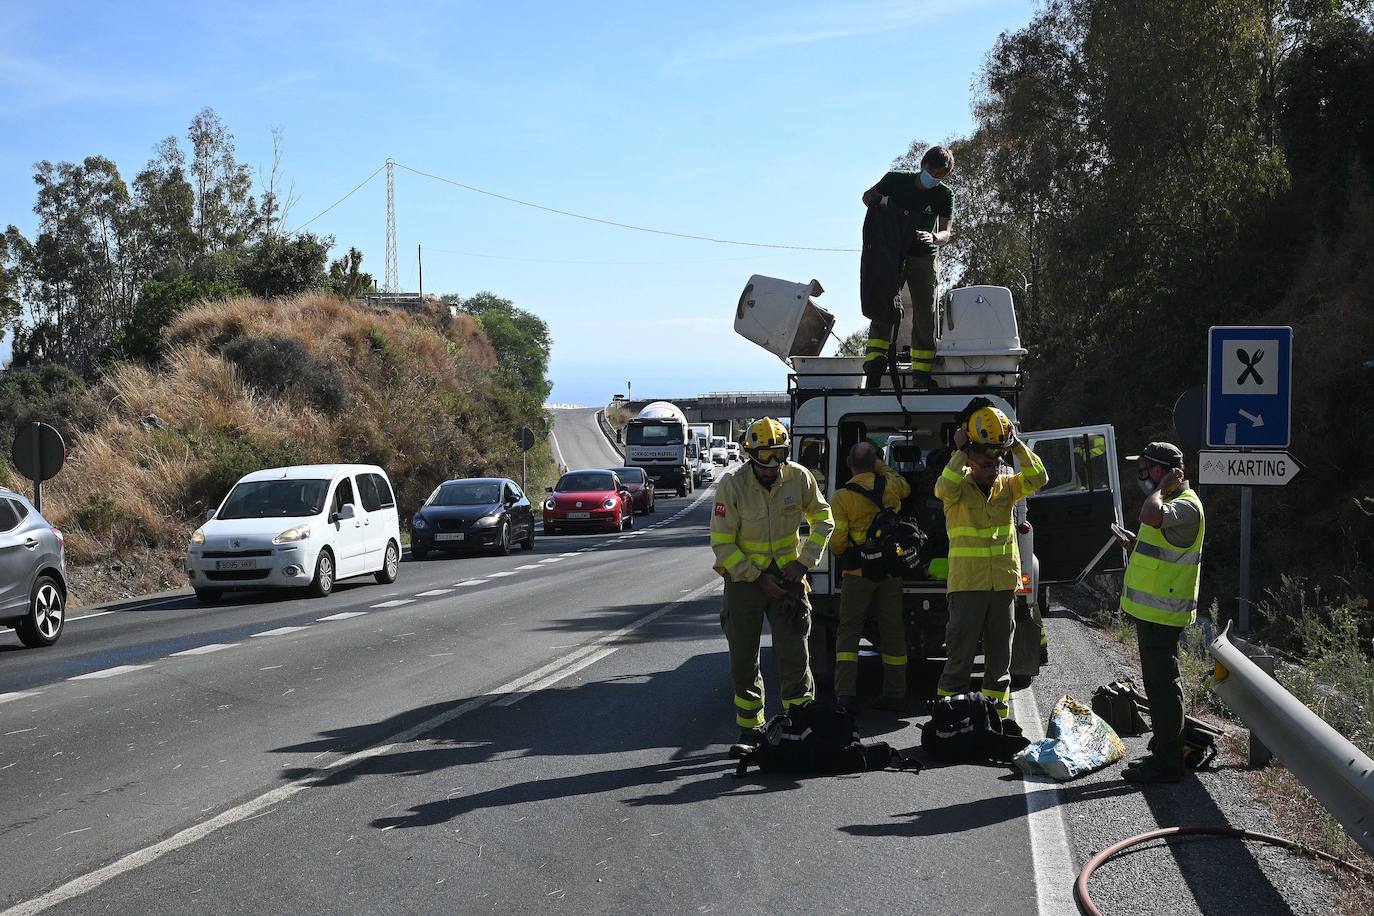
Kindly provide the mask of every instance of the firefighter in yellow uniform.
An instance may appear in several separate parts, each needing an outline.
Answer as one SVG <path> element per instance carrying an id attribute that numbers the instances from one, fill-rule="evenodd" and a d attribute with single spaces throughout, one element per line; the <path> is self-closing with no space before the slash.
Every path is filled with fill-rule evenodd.
<path id="1" fill-rule="evenodd" d="M 949 616 L 946 635 L 947 662 L 937 687 L 939 696 L 952 696 L 969 691 L 973 662 L 980 636 L 984 652 L 983 694 L 994 701 L 1002 718 L 1009 714 L 1010 666 L 1014 627 L 1014 600 L 1021 574 L 1013 514 L 1015 502 L 1043 488 L 1048 478 L 1042 461 L 1017 437 L 1007 416 L 996 407 L 984 406 L 974 410 L 954 435 L 955 449 L 934 490 L 944 506 L 949 546 L 947 599 Z M 1022 470 L 1003 474 L 1002 459 L 1009 453 L 1015 456 Z"/>
<path id="2" fill-rule="evenodd" d="M 815 688 L 809 665 L 807 641 L 810 628 L 810 605 L 804 577 L 823 552 L 833 527 L 830 508 L 808 469 L 788 460 L 788 432 L 776 418 L 762 418 L 751 425 L 744 438 L 749 460 L 720 478 L 711 523 L 710 540 L 715 559 L 714 569 L 725 578 L 725 595 L 721 621 L 729 645 L 736 723 L 742 731 L 734 752 L 742 745 L 757 746 L 764 723 L 764 685 L 759 666 L 759 651 L 764 617 L 769 622 L 785 711 L 814 700 Z M 810 532 L 802 539 L 799 528 L 805 523 Z"/>
<path id="3" fill-rule="evenodd" d="M 900 709 L 905 705 L 907 656 L 905 630 L 902 615 L 902 576 L 886 576 L 876 581 L 865 576 L 858 561 L 858 547 L 866 542 L 870 527 L 879 510 L 874 498 L 850 488 L 854 486 L 877 496 L 878 479 L 882 480 L 881 505 L 897 511 L 910 493 L 910 484 L 878 458 L 876 447 L 867 441 L 854 444 L 847 459 L 852 479 L 833 495 L 834 530 L 829 548 L 843 571 L 837 636 L 834 686 L 837 704 L 851 709 L 857 706 L 858 647 L 866 619 L 872 611 L 878 620 L 880 649 L 883 665 L 883 686 L 878 708 Z"/>

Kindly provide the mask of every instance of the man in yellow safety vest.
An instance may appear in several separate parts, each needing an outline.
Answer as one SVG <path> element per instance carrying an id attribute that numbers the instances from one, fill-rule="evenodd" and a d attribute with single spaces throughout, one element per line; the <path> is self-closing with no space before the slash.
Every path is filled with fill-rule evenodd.
<path id="1" fill-rule="evenodd" d="M 1139 486 L 1147 495 L 1140 511 L 1140 532 L 1120 539 L 1131 552 L 1125 575 L 1120 608 L 1135 619 L 1144 687 L 1150 705 L 1152 733 L 1149 756 L 1126 767 L 1122 778 L 1137 783 L 1178 782 L 1184 773 L 1184 709 L 1177 651 L 1183 629 L 1195 622 L 1206 516 L 1200 499 L 1184 477 L 1182 450 L 1168 442 L 1152 442 L 1138 455 L 1125 459 L 1136 463 Z"/>
<path id="2" fill-rule="evenodd" d="M 939 696 L 953 696 L 969 690 L 974 657 L 981 636 L 984 656 L 983 694 L 994 701 L 1003 719 L 1009 715 L 1011 653 L 1014 631 L 1014 601 L 1021 574 L 1013 514 L 1015 503 L 1043 487 L 1048 480 L 1044 464 L 1015 434 L 1010 420 L 1001 410 L 986 404 L 973 410 L 954 434 L 955 450 L 935 486 L 935 494 L 943 502 L 949 541 L 946 646 L 947 661 L 937 687 Z M 1003 473 L 1003 456 L 1015 454 L 1021 471 Z"/>
<path id="3" fill-rule="evenodd" d="M 726 579 L 721 622 L 729 645 L 736 723 L 742 731 L 731 753 L 738 756 L 759 743 L 764 722 L 764 685 L 758 663 L 763 620 L 768 618 L 785 711 L 812 701 L 815 695 L 807 644 L 811 623 L 805 574 L 818 561 L 833 528 L 830 508 L 808 469 L 788 460 L 788 431 L 776 418 L 762 418 L 751 425 L 743 438 L 749 460 L 720 478 L 710 529 L 715 570 Z M 803 522 L 810 528 L 804 540 L 799 534 Z"/>

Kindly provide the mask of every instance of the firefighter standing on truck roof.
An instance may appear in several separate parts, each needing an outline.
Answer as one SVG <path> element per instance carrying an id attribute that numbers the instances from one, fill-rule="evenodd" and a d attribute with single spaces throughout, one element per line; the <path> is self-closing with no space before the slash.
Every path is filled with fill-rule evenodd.
<path id="1" fill-rule="evenodd" d="M 1177 651 L 1183 629 L 1195 622 L 1205 526 L 1203 503 L 1184 478 L 1182 450 L 1168 442 L 1152 442 L 1138 455 L 1125 459 L 1137 464 L 1138 482 L 1147 496 L 1141 508 L 1139 534 L 1119 539 L 1131 552 L 1124 579 L 1120 608 L 1135 619 L 1145 693 L 1149 702 L 1153 735 L 1150 742 L 1150 755 L 1127 766 L 1122 778 L 1139 783 L 1178 782 L 1184 773 L 1184 709 Z"/>
<path id="2" fill-rule="evenodd" d="M 859 642 L 867 616 L 872 610 L 878 619 L 880 650 L 883 666 L 883 686 L 878 708 L 897 710 L 905 706 L 907 660 L 905 631 L 902 614 L 902 575 L 888 575 L 876 581 L 865 576 L 860 564 L 858 546 L 866 542 L 870 527 L 878 514 L 878 480 L 882 480 L 881 502 L 884 507 L 899 511 L 911 485 L 879 459 L 875 445 L 862 441 L 853 446 L 847 459 L 852 478 L 833 495 L 834 532 L 829 546 L 843 572 L 836 646 L 834 688 L 838 705 L 854 710 L 857 706 L 858 654 Z M 874 498 L 850 488 L 855 486 L 874 494 Z"/>
<path id="3" fill-rule="evenodd" d="M 918 171 L 892 170 L 861 196 L 866 208 L 860 270 L 861 309 L 871 322 L 863 366 L 868 388 L 876 388 L 889 367 L 890 351 L 901 317 L 901 309 L 893 303 L 904 282 L 909 288 L 913 312 L 911 351 L 912 382 L 918 386 L 930 386 L 935 353 L 938 250 L 950 240 L 954 206 L 954 191 L 943 181 L 953 172 L 954 158 L 948 147 L 936 146 L 925 151 Z"/>
<path id="4" fill-rule="evenodd" d="M 947 661 L 936 690 L 940 696 L 952 696 L 969 691 L 974 657 L 981 636 L 984 650 L 983 694 L 994 701 L 1002 718 L 1009 716 L 1010 666 L 1014 626 L 1014 601 L 1021 574 L 1013 514 L 1015 502 L 1043 488 L 1048 479 L 1043 463 L 1016 435 L 1007 416 L 982 398 L 954 434 L 955 450 L 934 489 L 944 506 L 949 543 Z M 1002 458 L 1010 451 L 1022 466 L 1019 472 L 1002 473 Z"/>
<path id="5" fill-rule="evenodd" d="M 811 622 L 805 574 L 818 561 L 833 528 L 830 509 L 809 470 L 788 460 L 788 431 L 776 418 L 763 418 L 751 424 L 743 439 L 749 460 L 720 478 L 711 523 L 710 538 L 716 569 L 726 580 L 721 622 L 729 645 L 736 722 L 741 735 L 731 754 L 738 756 L 761 740 L 764 721 L 764 685 L 758 664 L 763 618 L 768 618 L 785 711 L 814 700 L 815 688 L 809 665 L 807 641 Z M 799 530 L 804 522 L 810 532 L 803 541 Z"/>

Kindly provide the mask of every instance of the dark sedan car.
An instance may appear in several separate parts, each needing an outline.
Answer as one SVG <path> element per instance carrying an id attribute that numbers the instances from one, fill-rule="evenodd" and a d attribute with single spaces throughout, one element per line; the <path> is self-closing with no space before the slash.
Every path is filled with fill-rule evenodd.
<path id="1" fill-rule="evenodd" d="M 543 508 L 544 533 L 549 534 L 565 530 L 594 528 L 615 531 L 633 527 L 633 498 L 614 472 L 607 470 L 580 470 L 565 473 L 555 486 L 549 489 Z"/>
<path id="2" fill-rule="evenodd" d="M 621 467 L 609 469 L 618 476 L 623 486 L 631 493 L 634 514 L 651 514 L 656 512 L 656 501 L 652 483 L 643 469 L 638 467 Z"/>
<path id="3" fill-rule="evenodd" d="M 503 555 L 509 554 L 515 543 L 528 550 L 534 547 L 535 523 L 531 504 L 514 481 L 503 478 L 471 478 L 448 481 L 438 486 L 411 519 L 411 550 L 413 558 L 422 559 L 432 551 L 452 552 L 470 549 L 492 549 Z"/>

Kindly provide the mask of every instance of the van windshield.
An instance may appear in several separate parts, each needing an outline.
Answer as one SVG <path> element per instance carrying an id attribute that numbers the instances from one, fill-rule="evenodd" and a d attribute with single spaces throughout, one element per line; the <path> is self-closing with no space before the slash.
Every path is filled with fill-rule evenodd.
<path id="1" fill-rule="evenodd" d="M 233 488 L 216 519 L 239 519 L 285 517 L 307 517 L 317 515 L 322 511 L 330 481 L 313 479 L 274 480 L 241 482 Z"/>

